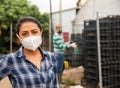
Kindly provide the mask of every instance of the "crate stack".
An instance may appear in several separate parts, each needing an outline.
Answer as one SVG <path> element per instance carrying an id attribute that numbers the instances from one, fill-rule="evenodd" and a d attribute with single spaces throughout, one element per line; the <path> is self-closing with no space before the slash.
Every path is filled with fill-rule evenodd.
<path id="1" fill-rule="evenodd" d="M 101 55 L 102 73 L 102 78 L 103 88 L 119 88 L 120 86 L 120 16 L 107 16 L 109 17 L 102 18 L 99 20 L 100 24 L 100 43 Z M 92 88 L 96 88 L 94 87 L 97 86 L 97 85 L 99 81 L 98 62 L 97 45 L 97 41 L 96 24 L 96 20 L 89 20 L 84 22 L 83 43 L 84 41 L 83 51 L 84 59 L 85 77 L 86 82 L 90 87 L 90 85 L 95 86 Z"/>
<path id="2" fill-rule="evenodd" d="M 112 30 L 111 31 L 111 43 L 112 41 L 111 46 L 111 59 L 110 59 L 108 64 L 110 64 L 109 70 L 110 69 L 111 69 L 110 72 L 110 74 L 108 74 L 109 78 L 108 76 L 108 80 L 112 80 L 109 82 L 110 87 L 108 88 L 112 87 L 113 88 L 120 88 L 120 16 L 114 16 L 112 17 L 111 18 L 111 26 Z"/>
<path id="3" fill-rule="evenodd" d="M 83 44 L 84 42 L 83 47 L 83 53 L 84 61 L 84 65 L 85 71 L 84 69 L 85 75 L 86 84 L 89 86 L 89 85 L 92 86 L 94 88 L 93 86 L 96 86 L 97 84 L 99 79 L 98 78 L 98 66 L 97 51 L 97 45 L 96 30 L 96 22 L 93 20 L 88 20 L 90 21 L 85 21 L 84 24 L 84 29 L 82 39 L 83 37 Z"/>
<path id="4" fill-rule="evenodd" d="M 70 66 L 73 67 L 81 66 L 83 61 L 82 60 L 82 53 L 81 49 L 82 51 L 81 46 L 81 35 L 79 34 L 73 34 L 75 33 L 71 34 L 71 39 L 70 39 L 72 44 L 74 41 L 77 45 L 77 48 L 68 48 L 66 51 L 66 57 L 69 62 Z"/>

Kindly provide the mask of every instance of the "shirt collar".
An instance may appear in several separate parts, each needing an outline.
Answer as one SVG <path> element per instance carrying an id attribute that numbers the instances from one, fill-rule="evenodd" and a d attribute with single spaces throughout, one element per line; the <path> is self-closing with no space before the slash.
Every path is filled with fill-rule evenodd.
<path id="1" fill-rule="evenodd" d="M 21 58 L 19 57 L 25 57 L 24 53 L 23 52 L 23 48 L 25 47 L 20 47 L 20 48 L 16 53 L 17 57 Z M 43 56 L 43 59 L 46 55 L 47 57 L 47 52 L 40 47 L 39 48 L 39 49 Z"/>

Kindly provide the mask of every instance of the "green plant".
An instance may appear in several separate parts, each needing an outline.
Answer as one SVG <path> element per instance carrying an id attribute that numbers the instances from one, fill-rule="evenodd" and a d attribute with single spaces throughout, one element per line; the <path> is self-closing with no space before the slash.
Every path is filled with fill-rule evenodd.
<path id="1" fill-rule="evenodd" d="M 40 21 L 41 24 L 43 29 L 46 30 L 50 29 L 49 28 L 48 25 L 49 27 L 49 15 L 47 13 L 41 14 L 38 7 L 35 5 L 29 4 L 31 3 L 27 0 L 13 0 L 15 1 L 11 0 L 0 0 L 0 41 L 3 43 L 0 43 L 0 53 L 2 54 L 9 53 L 10 51 L 10 31 L 12 26 L 12 36 L 13 40 L 12 38 L 13 50 L 17 51 L 16 50 L 20 47 L 20 44 L 18 44 L 18 40 L 16 36 L 16 24 L 18 19 L 24 16 L 32 16 L 36 18 Z"/>
<path id="2" fill-rule="evenodd" d="M 68 78 L 65 80 L 65 85 L 67 86 L 72 85 L 76 85 L 75 82 L 75 80 L 72 80 Z"/>

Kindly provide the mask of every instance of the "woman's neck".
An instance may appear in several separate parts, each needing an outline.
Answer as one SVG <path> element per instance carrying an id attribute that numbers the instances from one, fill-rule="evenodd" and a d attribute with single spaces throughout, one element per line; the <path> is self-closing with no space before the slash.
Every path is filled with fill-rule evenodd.
<path id="1" fill-rule="evenodd" d="M 23 50 L 25 55 L 27 54 L 28 55 L 38 55 L 36 54 L 40 53 L 39 49 L 37 49 L 34 51 L 23 48 L 25 49 Z"/>

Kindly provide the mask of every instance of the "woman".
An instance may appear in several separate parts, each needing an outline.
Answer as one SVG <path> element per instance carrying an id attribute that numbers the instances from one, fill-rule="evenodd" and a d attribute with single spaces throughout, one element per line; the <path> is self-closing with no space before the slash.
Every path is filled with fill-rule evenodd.
<path id="1" fill-rule="evenodd" d="M 57 65 L 58 65 L 56 60 L 52 54 L 45 51 L 40 47 L 38 46 L 40 46 L 42 42 L 42 37 L 41 39 L 42 33 L 42 29 L 40 24 L 38 20 L 32 17 L 27 16 L 25 17 L 24 17 L 19 20 L 18 21 L 16 28 L 17 29 L 17 33 L 16 34 L 20 41 L 22 45 L 22 47 L 17 51 L 13 53 L 2 56 L 2 57 L 0 60 L 0 80 L 6 76 L 8 76 L 13 88 L 58 88 L 59 84 L 58 86 L 57 71 L 56 72 Z"/>

